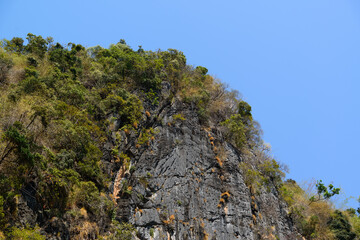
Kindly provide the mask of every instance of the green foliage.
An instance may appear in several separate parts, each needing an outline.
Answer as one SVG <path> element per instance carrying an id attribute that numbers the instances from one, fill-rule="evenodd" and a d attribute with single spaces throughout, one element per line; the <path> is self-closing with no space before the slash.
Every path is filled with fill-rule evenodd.
<path id="1" fill-rule="evenodd" d="M 71 150 L 61 149 L 59 153 L 57 154 L 56 155 L 56 159 L 55 164 L 59 169 L 63 170 L 67 168 L 73 168 L 74 164 L 76 160 L 76 154 L 75 152 Z"/>
<path id="2" fill-rule="evenodd" d="M 263 177 L 259 171 L 254 169 L 248 164 L 244 162 L 243 162 L 239 164 L 240 169 L 242 170 L 245 182 L 245 183 L 249 188 L 258 189 L 262 186 L 263 181 Z"/>
<path id="3" fill-rule="evenodd" d="M 151 237 L 154 237 L 154 230 L 155 232 L 154 228 L 150 228 L 149 233 Z"/>
<path id="4" fill-rule="evenodd" d="M 265 187 L 274 186 L 280 188 L 282 184 L 282 179 L 285 175 L 281 170 L 279 164 L 273 159 L 271 160 L 267 160 L 257 165 L 256 168 L 250 164 L 245 162 L 240 163 L 239 166 L 243 173 L 245 184 L 253 189 L 257 192 L 261 187 Z"/>
<path id="5" fill-rule="evenodd" d="M 143 129 L 140 134 L 138 139 L 137 144 L 142 145 L 146 144 L 149 145 L 152 139 L 156 133 L 156 131 L 152 128 L 148 128 L 150 129 Z"/>
<path id="6" fill-rule="evenodd" d="M 151 102 L 152 105 L 157 106 L 159 103 L 159 99 L 157 93 L 154 92 L 153 89 L 150 89 L 146 94 L 147 99 Z"/>
<path id="7" fill-rule="evenodd" d="M 224 126 L 228 129 L 226 136 L 228 140 L 235 144 L 240 150 L 246 144 L 251 148 L 253 148 L 260 144 L 261 146 L 261 132 L 258 127 L 257 123 L 253 121 L 251 110 L 251 106 L 244 101 L 238 101 L 237 114 L 233 114 L 230 118 L 220 124 Z"/>
<path id="8" fill-rule="evenodd" d="M 4 49 L 9 52 L 11 52 L 22 53 L 24 50 L 24 44 L 23 46 L 24 41 L 23 39 L 18 37 L 15 37 L 10 40 L 4 40 Z"/>
<path id="9" fill-rule="evenodd" d="M 6 81 L 8 76 L 9 71 L 13 65 L 13 62 L 11 58 L 5 53 L 0 50 L 0 85 L 7 82 Z"/>
<path id="10" fill-rule="evenodd" d="M 64 211 L 68 203 L 70 190 L 73 185 L 79 182 L 80 176 L 77 172 L 71 169 L 67 168 L 63 170 L 60 170 L 56 168 L 48 168 L 42 177 L 42 179 L 39 183 L 38 188 L 42 196 L 41 200 L 43 204 L 43 207 L 49 211 L 51 215 L 56 215 Z"/>
<path id="11" fill-rule="evenodd" d="M 315 215 L 313 215 L 313 217 L 312 215 L 308 221 L 303 220 L 305 221 L 302 222 L 302 226 L 301 228 L 303 236 L 305 236 L 306 239 L 316 239 L 318 236 L 317 230 L 319 223 L 319 217 Z"/>
<path id="12" fill-rule="evenodd" d="M 67 104 L 78 106 L 84 103 L 85 101 L 86 96 L 86 92 L 85 87 L 77 83 L 78 82 L 69 81 L 68 83 L 58 88 L 58 92 L 57 92 L 60 99 L 64 100 Z"/>
<path id="13" fill-rule="evenodd" d="M 353 230 L 358 238 L 360 237 L 360 217 L 356 215 L 350 215 L 349 217 L 349 221 L 351 224 Z"/>
<path id="14" fill-rule="evenodd" d="M 137 121 L 141 118 L 142 114 L 143 107 L 141 102 L 137 96 L 130 93 L 123 89 L 118 89 L 108 95 L 100 104 L 100 108 L 107 114 L 114 113 L 117 118 L 120 122 L 120 128 L 128 124 L 132 124 Z"/>
<path id="15" fill-rule="evenodd" d="M 290 179 L 287 179 L 282 185 L 279 192 L 280 192 L 282 199 L 287 203 L 290 208 L 291 212 L 293 209 L 293 207 L 292 207 L 296 202 L 297 201 L 296 197 L 300 195 L 304 194 L 304 190 L 301 189 L 294 180 Z"/>
<path id="16" fill-rule="evenodd" d="M 231 118 L 221 123 L 222 125 L 227 127 L 228 130 L 227 135 L 227 139 L 233 143 L 239 148 L 242 148 L 246 142 L 246 129 L 243 120 L 242 116 L 239 114 L 235 114 L 230 117 Z"/>
<path id="17" fill-rule="evenodd" d="M 143 78 L 139 77 L 137 82 L 140 86 L 144 86 L 146 88 L 144 89 L 152 90 L 156 90 L 160 89 L 161 84 L 162 80 L 158 77 L 150 78 Z"/>
<path id="18" fill-rule="evenodd" d="M 332 210 L 323 199 L 328 199 L 339 193 L 339 189 L 332 186 L 325 187 L 320 181 L 317 185 L 317 196 L 312 197 L 309 206 L 309 198 L 300 187 L 290 181 L 282 183 L 283 173 L 281 167 L 271 156 L 264 152 L 260 127 L 253 119 L 250 105 L 240 99 L 235 91 L 227 91 L 226 86 L 209 75 L 205 66 L 194 67 L 186 65 L 186 58 L 182 52 L 174 49 L 163 51 L 146 51 L 140 47 L 136 52 L 122 40 L 106 49 L 98 46 L 85 49 L 82 45 L 71 43 L 65 46 L 29 33 L 27 46 L 22 39 L 3 40 L 0 52 L 0 81 L 4 108 L 0 108 L 0 131 L 2 136 L 0 143 L 0 227 L 12 227 L 16 222 L 18 200 L 22 190 L 31 183 L 41 216 L 48 222 L 52 217 L 62 218 L 73 217 L 71 224 L 88 227 L 77 221 L 91 221 L 96 218 L 104 219 L 104 223 L 110 223 L 114 206 L 105 192 L 110 192 L 109 183 L 105 175 L 101 159 L 106 157 L 101 150 L 105 143 L 113 140 L 112 132 L 118 132 L 113 149 L 113 157 L 128 170 L 131 158 L 122 151 L 119 129 L 124 130 L 127 140 L 139 147 L 150 143 L 154 140 L 156 133 L 149 123 L 156 118 L 157 110 L 177 101 L 182 101 L 183 106 L 196 112 L 202 127 L 214 126 L 236 147 L 243 153 L 245 160 L 240 165 L 246 185 L 256 190 L 276 188 L 289 206 L 290 214 L 300 231 L 309 239 L 331 236 L 330 225 L 338 239 L 350 239 L 348 224 L 344 224 L 343 217 L 335 213 L 327 226 Z M 130 224 L 114 222 L 109 229 L 111 233 L 110 239 L 131 239 L 136 229 Z M 11 234 L 13 239 L 41 239 L 37 229 L 14 229 Z M 359 218 L 353 210 L 346 213 L 356 234 L 360 235 Z M 121 192 L 123 197 L 134 195 L 128 181 L 123 181 Z M 138 179 L 146 188 L 152 175 L 148 173 Z M 185 117 L 181 113 L 172 115 L 174 121 L 186 121 Z M 213 141 L 215 154 L 222 155 L 217 143 Z M 148 111 L 145 118 L 143 103 Z M 150 228 L 150 236 L 155 230 Z M 131 173 L 136 169 L 132 166 Z"/>
<path id="19" fill-rule="evenodd" d="M 244 120 L 243 121 L 245 122 L 252 121 L 251 107 L 248 103 L 244 101 L 240 101 L 238 107 L 238 115 L 239 113 Z M 247 124 L 249 124 L 248 122 Z"/>
<path id="20" fill-rule="evenodd" d="M 74 185 L 70 195 L 69 203 L 78 207 L 79 208 L 85 207 L 87 210 L 95 214 L 99 210 L 98 207 L 100 200 L 99 190 L 98 189 L 94 183 L 90 181 L 86 182 L 79 182 L 78 184 Z"/>
<path id="21" fill-rule="evenodd" d="M 26 78 L 22 83 L 22 89 L 25 93 L 29 94 L 37 92 L 41 92 L 44 88 L 44 86 L 42 82 L 37 78 L 33 76 Z"/>
<path id="22" fill-rule="evenodd" d="M 131 158 L 127 156 L 129 155 L 124 154 L 126 153 L 121 152 L 119 158 L 121 159 L 123 167 L 124 165 L 125 167 L 125 169 L 129 169 L 131 159 L 129 159 Z M 134 167 L 133 165 L 132 167 Z"/>
<path id="23" fill-rule="evenodd" d="M 130 189 L 132 189 L 129 184 L 127 180 L 125 180 L 127 179 L 123 180 L 121 189 L 121 193 L 124 195 L 130 195 L 132 194 L 132 190 Z"/>
<path id="24" fill-rule="evenodd" d="M 35 69 L 38 65 L 38 61 L 33 57 L 29 56 L 28 58 L 27 56 L 27 62 L 30 67 L 35 67 Z"/>
<path id="25" fill-rule="evenodd" d="M 356 234 L 352 231 L 352 228 L 348 219 L 341 211 L 337 210 L 335 210 L 331 217 L 329 221 L 329 225 L 330 229 L 334 232 L 336 239 L 341 240 L 352 240 L 356 238 Z"/>
<path id="26" fill-rule="evenodd" d="M 10 239 L 17 240 L 45 240 L 46 238 L 40 234 L 40 230 L 38 227 L 33 229 L 31 228 L 22 228 L 24 229 L 17 228 L 13 228 L 9 234 Z"/>
<path id="27" fill-rule="evenodd" d="M 35 55 L 41 58 L 43 58 L 47 50 L 47 44 L 50 43 L 46 40 L 41 37 L 43 36 L 37 36 L 33 34 L 29 33 L 27 36 L 28 43 L 25 47 L 25 49 L 26 51 Z"/>
<path id="28" fill-rule="evenodd" d="M 309 199 L 310 203 L 310 204 L 317 201 L 326 200 L 330 198 L 335 195 L 339 194 L 340 192 L 340 188 L 336 188 L 331 184 L 326 187 L 322 182 L 322 180 L 319 180 L 316 185 L 317 191 L 317 195 L 315 196 L 313 196 Z"/>
<path id="29" fill-rule="evenodd" d="M 202 75 L 206 75 L 208 73 L 208 69 L 204 67 L 200 66 L 197 66 L 196 69 L 196 71 L 200 73 Z"/>
<path id="30" fill-rule="evenodd" d="M 3 225 L 4 226 L 6 222 L 5 219 L 4 206 L 5 200 L 4 202 L 4 197 L 2 196 L 0 196 L 0 229 L 3 229 Z"/>
<path id="31" fill-rule="evenodd" d="M 23 181 L 20 176 L 17 176 L 18 172 L 14 170 L 10 176 L 8 176 L 3 173 L 0 174 L 0 192 L 2 199 L 2 206 L 4 214 L 5 219 L 2 219 L 0 224 L 2 225 L 5 224 L 7 215 L 8 213 L 12 213 L 17 210 L 16 209 L 16 199 L 19 193 L 19 191 L 23 183 Z"/>
<path id="32" fill-rule="evenodd" d="M 8 141 L 14 146 L 15 152 L 17 154 L 19 161 L 23 164 L 34 165 L 34 160 L 35 162 L 36 155 L 32 153 L 31 149 L 33 144 L 32 143 L 23 133 L 20 132 L 24 131 L 23 127 L 20 122 L 16 122 L 14 125 L 9 127 L 5 133 L 5 140 Z"/>
<path id="33" fill-rule="evenodd" d="M 173 120 L 176 121 L 181 120 L 179 121 L 184 121 L 187 119 L 182 115 L 184 114 L 178 113 L 180 114 L 176 114 L 172 116 Z"/>
<path id="34" fill-rule="evenodd" d="M 354 213 L 354 211 L 347 211 L 343 213 L 337 210 L 334 211 L 333 209 L 327 201 L 320 201 L 309 202 L 309 195 L 312 191 L 310 186 L 309 192 L 306 192 L 299 187 L 294 180 L 288 180 L 283 185 L 280 190 L 281 195 L 288 205 L 290 214 L 291 217 L 301 234 L 307 239 L 354 239 L 356 228 L 353 226 L 354 233 L 350 225 L 356 226 L 356 220 L 352 217 L 347 218 L 346 214 Z M 322 190 L 324 189 L 323 185 L 316 184 L 316 190 Z"/>
<path id="35" fill-rule="evenodd" d="M 100 159 L 102 155 L 102 153 L 99 148 L 98 148 L 94 145 L 90 144 L 85 149 L 86 153 L 84 157 L 78 163 L 78 171 L 84 179 L 91 180 L 101 185 L 103 184 L 102 173 L 101 175 L 100 164 Z"/>
<path id="36" fill-rule="evenodd" d="M 37 78 L 39 75 L 37 70 L 35 69 L 37 68 L 31 67 L 25 67 L 25 77 L 33 77 Z"/>
<path id="37" fill-rule="evenodd" d="M 133 235 L 136 231 L 135 227 L 132 224 L 124 222 L 120 223 L 114 220 L 112 226 L 113 232 L 109 239 L 114 240 L 116 239 L 129 240 L 133 239 Z"/>
<path id="38" fill-rule="evenodd" d="M 258 168 L 262 174 L 265 178 L 264 179 L 265 184 L 273 183 L 276 187 L 280 187 L 282 183 L 282 179 L 286 176 L 285 175 L 283 171 L 282 172 L 279 163 L 273 159 L 271 160 L 267 160 L 262 163 L 258 165 Z"/>
<path id="39" fill-rule="evenodd" d="M 64 73 L 68 72 L 72 74 L 74 80 L 76 77 L 80 76 L 82 72 L 82 61 L 80 57 L 81 53 L 85 53 L 85 49 L 83 46 L 74 44 L 70 44 L 71 46 L 71 50 L 64 48 L 61 44 L 57 43 L 52 47 L 51 48 L 49 52 L 49 59 L 54 65 L 57 68 L 63 73 Z"/>

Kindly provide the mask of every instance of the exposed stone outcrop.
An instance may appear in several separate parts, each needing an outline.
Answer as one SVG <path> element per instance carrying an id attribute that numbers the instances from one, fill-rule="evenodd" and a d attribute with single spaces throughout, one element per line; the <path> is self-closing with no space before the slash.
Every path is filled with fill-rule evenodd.
<path id="1" fill-rule="evenodd" d="M 142 127 L 148 128 L 152 127 L 155 131 L 155 135 L 148 145 L 135 147 L 135 140 L 137 136 L 130 134 L 122 134 L 122 142 L 119 147 L 119 152 L 125 152 L 131 159 L 132 169 L 123 177 L 122 181 L 116 180 L 114 188 L 120 188 L 124 181 L 131 187 L 131 191 L 119 193 L 117 200 L 118 204 L 117 219 L 130 221 L 138 230 L 137 238 L 142 239 L 300 239 L 286 212 L 286 206 L 279 198 L 278 193 L 275 187 L 253 194 L 245 184 L 239 165 L 242 160 L 242 154 L 230 144 L 226 142 L 215 129 L 206 129 L 201 127 L 195 111 L 179 101 L 174 100 L 153 109 Z M 182 114 L 183 119 L 174 119 L 175 114 Z"/>

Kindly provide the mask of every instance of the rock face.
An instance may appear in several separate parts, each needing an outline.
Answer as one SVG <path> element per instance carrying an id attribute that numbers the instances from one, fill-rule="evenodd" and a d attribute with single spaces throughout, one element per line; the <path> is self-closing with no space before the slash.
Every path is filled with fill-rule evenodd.
<path id="1" fill-rule="evenodd" d="M 153 109 L 142 127 L 154 129 L 154 137 L 144 146 L 135 145 L 136 136 L 129 134 L 121 133 L 121 143 L 118 150 L 127 154 L 131 159 L 131 168 L 125 173 L 120 169 L 113 166 L 113 171 L 117 171 L 121 176 L 114 176 L 114 189 L 127 188 L 127 191 L 120 191 L 117 197 L 118 209 L 116 218 L 120 221 L 130 221 L 138 230 L 137 238 L 142 239 L 300 239 L 286 212 L 286 205 L 279 198 L 277 190 L 273 187 L 267 190 L 263 190 L 259 193 L 252 193 L 245 184 L 239 165 L 242 160 L 242 153 L 224 140 L 219 132 L 210 128 L 202 128 L 197 117 L 196 113 L 179 101 L 173 101 Z"/>

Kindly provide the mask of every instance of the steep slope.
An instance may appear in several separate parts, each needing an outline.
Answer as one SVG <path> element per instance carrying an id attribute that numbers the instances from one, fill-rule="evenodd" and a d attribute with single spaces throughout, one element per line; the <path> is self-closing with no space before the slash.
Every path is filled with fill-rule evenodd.
<path id="1" fill-rule="evenodd" d="M 174 49 L 166 51 L 144 51 L 141 47 L 135 52 L 122 40 L 106 49 L 99 46 L 86 49 L 82 45 L 71 44 L 67 47 L 28 33 L 28 44 L 24 46 L 21 37 L 3 41 L 0 50 L 0 136 L 0 236 L 15 239 L 29 237 L 40 239 L 274 239 L 299 239 L 298 234 L 287 212 L 287 207 L 279 193 L 284 175 L 279 164 L 273 159 L 261 137 L 261 129 L 252 117 L 250 105 L 239 98 L 236 91 L 230 91 L 218 80 L 207 74 L 207 68 L 189 66 L 183 53 Z"/>
<path id="2" fill-rule="evenodd" d="M 144 124 L 154 129 L 154 139 L 147 145 L 136 148 L 131 135 L 122 134 L 123 141 L 118 150 L 132 157 L 131 166 L 127 174 L 124 174 L 122 181 L 114 184 L 126 184 L 133 187 L 130 192 L 120 192 L 120 198 L 116 200 L 120 206 L 117 219 L 129 221 L 139 230 L 139 239 L 297 239 L 298 237 L 286 212 L 286 205 L 280 201 L 276 188 L 272 187 L 270 191 L 265 190 L 254 195 L 245 184 L 239 165 L 242 160 L 241 152 L 225 141 L 220 132 L 215 129 L 201 127 L 197 115 L 185 104 L 175 100 L 152 111 Z M 175 119 L 180 113 L 181 119 Z"/>

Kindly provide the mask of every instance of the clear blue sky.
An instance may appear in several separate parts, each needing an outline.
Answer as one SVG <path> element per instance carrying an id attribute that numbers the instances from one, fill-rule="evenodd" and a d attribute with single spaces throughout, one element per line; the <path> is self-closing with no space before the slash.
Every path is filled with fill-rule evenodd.
<path id="1" fill-rule="evenodd" d="M 122 38 L 135 49 L 140 45 L 147 50 L 174 48 L 181 50 L 186 54 L 189 64 L 206 66 L 211 73 L 241 92 L 245 100 L 251 104 L 255 118 L 260 122 L 264 131 L 264 139 L 273 146 L 273 152 L 276 159 L 287 164 L 291 168 L 288 177 L 300 182 L 316 178 L 341 187 L 347 197 L 360 195 L 359 179 L 360 167 L 359 155 L 360 115 L 360 0 L 231 0 L 227 1 L 195 0 L 152 0 L 136 1 L 104 0 L 40 1 L 0 0 L 0 38 L 25 37 L 28 32 L 45 37 L 50 35 L 58 42 L 65 44 L 69 42 L 80 43 L 87 47 L 99 44 L 106 47 Z M 359 205 L 353 200 L 350 204 L 353 208 Z"/>

